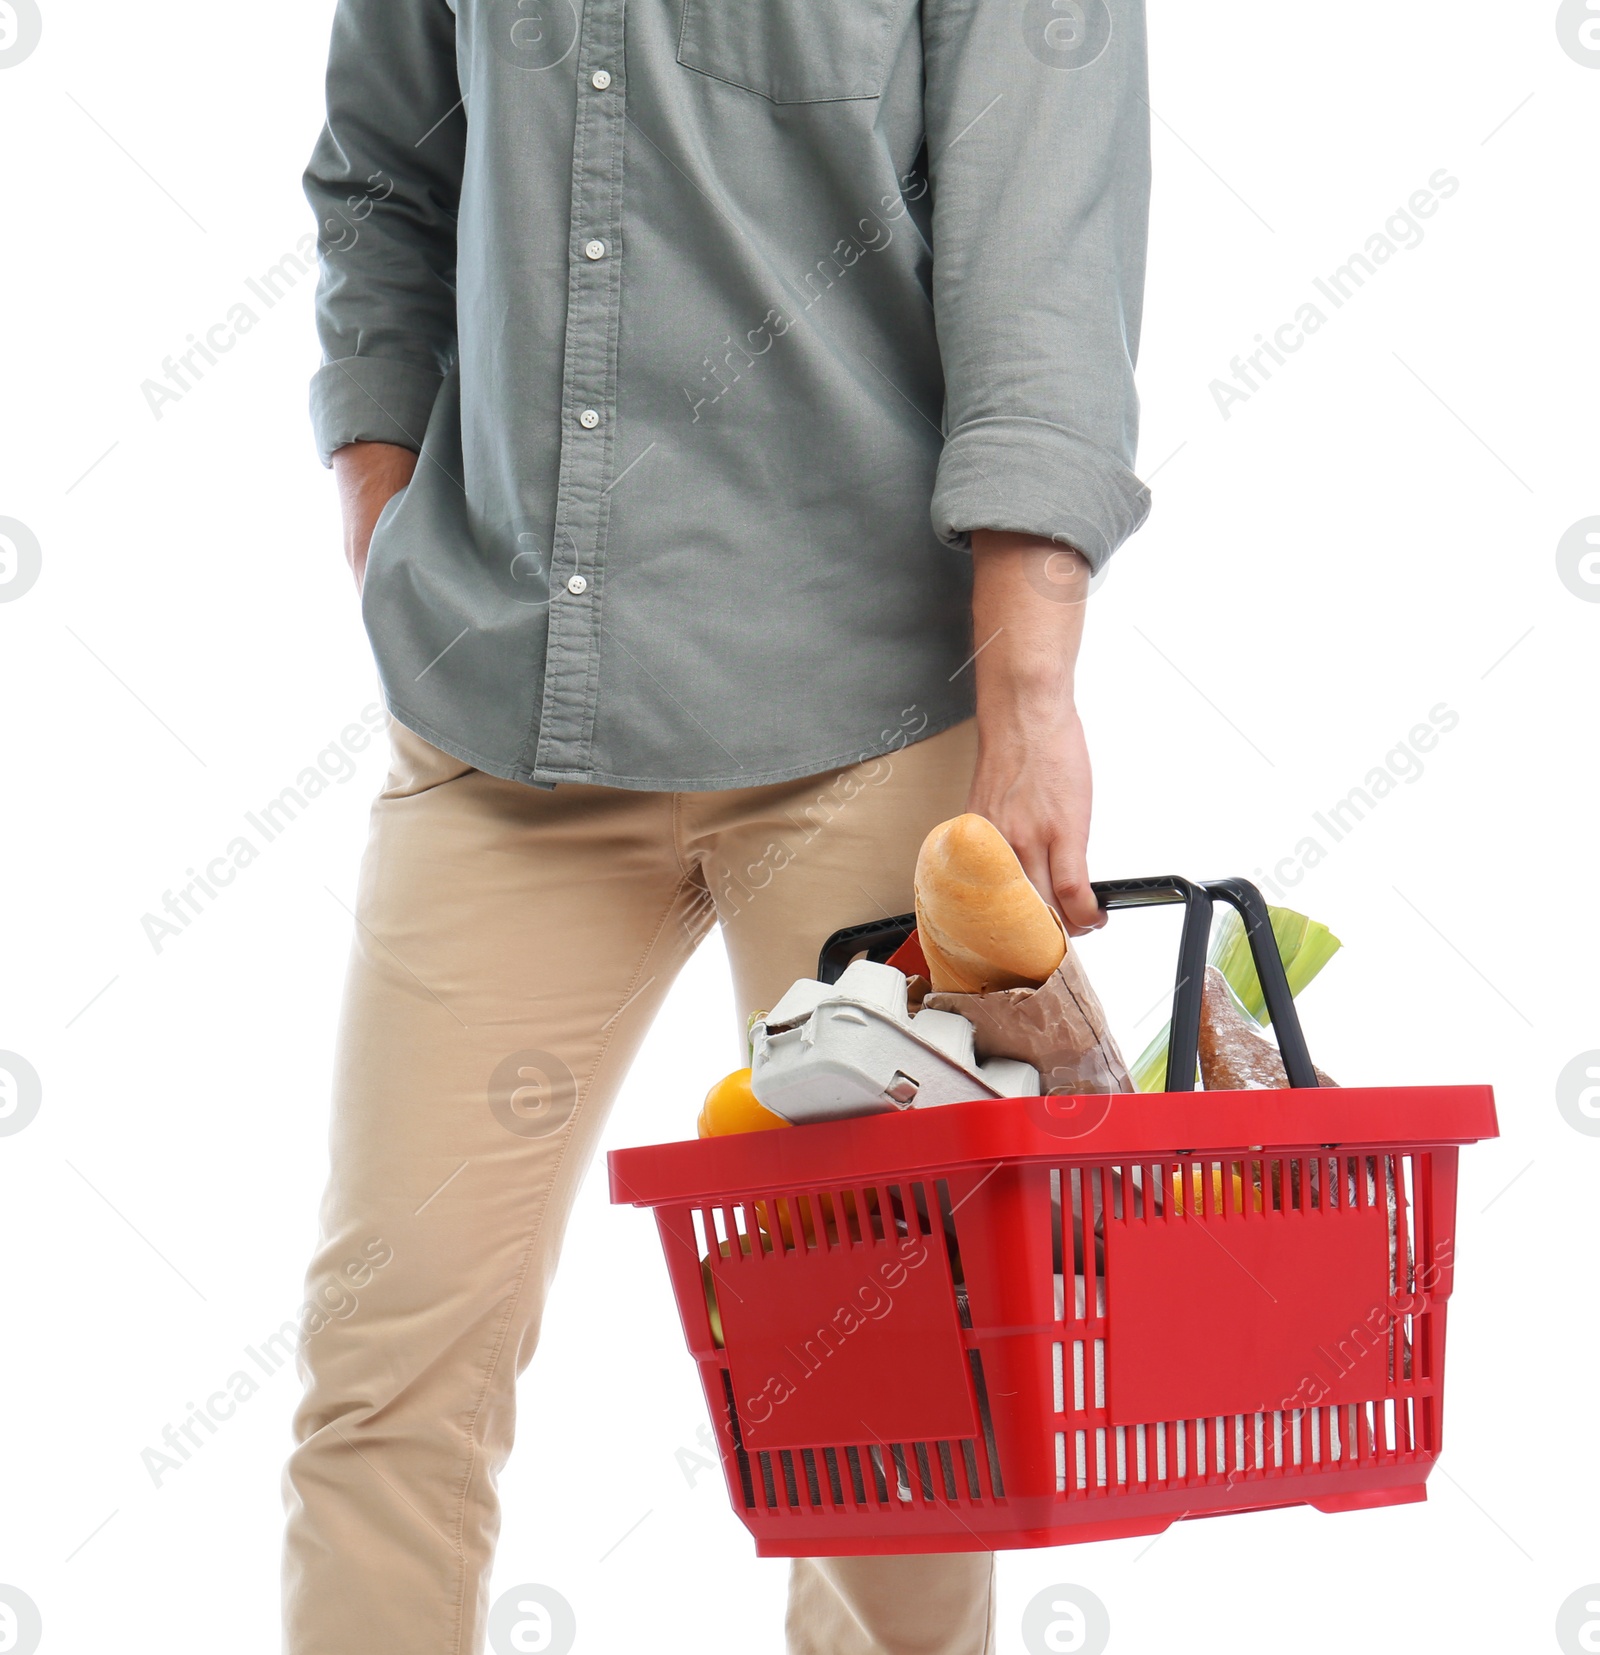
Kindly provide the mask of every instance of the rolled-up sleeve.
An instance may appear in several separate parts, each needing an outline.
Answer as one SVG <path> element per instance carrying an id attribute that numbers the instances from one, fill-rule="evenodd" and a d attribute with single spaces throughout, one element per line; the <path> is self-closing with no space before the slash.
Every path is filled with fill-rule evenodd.
<path id="1" fill-rule="evenodd" d="M 327 121 L 303 178 L 306 194 L 317 216 L 320 266 L 316 313 L 324 363 L 311 382 L 312 431 L 325 466 L 336 448 L 356 440 L 379 440 L 418 450 L 438 389 L 456 354 L 456 231 L 466 128 L 456 64 L 454 13 L 445 0 L 338 0 L 327 72 Z"/>
<path id="2" fill-rule="evenodd" d="M 1021 0 L 924 0 L 925 104 L 933 204 L 933 288 L 936 325 L 945 378 L 945 441 L 931 507 L 934 531 L 950 546 L 968 548 L 973 528 L 1011 529 L 1073 545 L 1098 569 L 1147 516 L 1150 495 L 1132 471 L 1139 416 L 1134 377 L 1143 292 L 1149 191 L 1149 121 L 1143 0 Z"/>

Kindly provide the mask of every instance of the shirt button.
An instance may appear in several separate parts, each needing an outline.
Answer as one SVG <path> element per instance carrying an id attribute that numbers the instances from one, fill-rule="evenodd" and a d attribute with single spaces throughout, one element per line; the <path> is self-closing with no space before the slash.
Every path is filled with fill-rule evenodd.
<path id="1" fill-rule="evenodd" d="M 587 242 L 583 250 L 586 257 L 592 261 L 604 258 L 606 251 L 606 246 L 603 241 L 596 239 Z"/>
<path id="2" fill-rule="evenodd" d="M 574 574 L 566 581 L 566 588 L 572 595 L 581 595 L 586 592 L 588 585 L 586 578 L 580 574 Z"/>
<path id="3" fill-rule="evenodd" d="M 593 430 L 600 422 L 600 416 L 598 412 L 592 409 L 584 409 L 579 416 L 579 423 L 585 430 Z"/>
<path id="4" fill-rule="evenodd" d="M 609 72 L 602 69 L 594 72 L 591 78 L 591 83 L 595 90 L 605 90 L 610 86 L 612 78 Z"/>

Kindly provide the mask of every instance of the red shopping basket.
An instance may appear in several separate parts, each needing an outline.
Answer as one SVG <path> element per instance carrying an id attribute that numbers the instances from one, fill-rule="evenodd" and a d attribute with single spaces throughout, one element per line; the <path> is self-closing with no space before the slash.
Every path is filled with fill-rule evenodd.
<path id="1" fill-rule="evenodd" d="M 654 1209 L 689 1348 L 698 1364 L 733 1505 L 764 1556 L 891 1554 L 1018 1548 L 1155 1533 L 1181 1518 L 1305 1503 L 1330 1512 L 1419 1500 L 1441 1446 L 1446 1309 L 1453 1282 L 1458 1145 L 1498 1135 L 1490 1087 L 1318 1088 L 1261 895 L 1246 882 L 1164 878 L 1097 883 L 1104 907 L 1186 903 L 1165 1092 L 993 1099 L 771 1132 L 613 1151 L 611 1200 Z M 1241 911 L 1291 1086 L 1282 1090 L 1194 1094 L 1200 992 L 1214 897 Z M 909 917 L 836 934 L 818 973 L 833 981 L 853 953 L 885 959 L 915 926 Z"/>

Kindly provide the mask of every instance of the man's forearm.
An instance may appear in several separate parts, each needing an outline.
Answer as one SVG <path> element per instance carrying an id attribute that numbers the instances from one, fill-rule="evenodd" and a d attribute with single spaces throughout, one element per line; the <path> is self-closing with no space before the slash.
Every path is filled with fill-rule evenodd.
<path id="1" fill-rule="evenodd" d="M 1087 561 L 1075 550 L 1050 541 L 1010 532 L 983 530 L 973 532 L 974 572 L 973 617 L 980 716 L 988 693 L 989 709 L 1003 718 L 1042 715 L 1073 702 L 1075 670 L 1082 635 L 1090 575 Z"/>
<path id="2" fill-rule="evenodd" d="M 408 448 L 380 442 L 356 441 L 336 449 L 331 458 L 339 492 L 344 530 L 345 554 L 359 589 L 363 582 L 373 528 L 387 500 L 411 482 L 419 456 Z"/>
<path id="3" fill-rule="evenodd" d="M 1091 576 L 1086 560 L 1072 548 L 1021 534 L 979 530 L 972 533 L 974 568 L 973 605 L 979 756 L 968 807 L 992 820 L 1013 846 L 1034 885 L 1059 907 L 1070 933 L 1077 935 L 1105 922 L 1088 882 L 1086 853 L 1092 793 L 1088 754 L 1075 705 L 1074 678 Z"/>

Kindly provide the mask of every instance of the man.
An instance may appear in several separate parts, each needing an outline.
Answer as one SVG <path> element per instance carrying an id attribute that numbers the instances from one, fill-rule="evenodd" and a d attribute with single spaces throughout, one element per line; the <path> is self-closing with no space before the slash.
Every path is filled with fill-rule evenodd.
<path id="1" fill-rule="evenodd" d="M 679 967 L 716 922 L 732 959 L 739 1023 L 814 968 L 819 943 L 840 925 L 909 908 L 914 855 L 928 827 L 967 808 L 994 820 L 1077 935 L 1101 921 L 1085 872 L 1091 776 L 1072 685 L 1088 579 L 1144 518 L 1149 497 L 1130 469 L 1149 170 L 1140 0 L 526 0 L 338 0 L 328 78 L 328 122 L 306 175 L 323 245 L 314 429 L 339 482 L 347 547 L 393 720 L 393 770 L 374 808 L 337 1067 L 331 1174 L 310 1284 L 359 1280 L 356 1309 L 306 1344 L 308 1383 L 288 1472 L 287 1633 L 289 1655 L 467 1655 L 483 1647 L 499 1470 L 570 1206 L 630 1060 Z M 803 1560 L 794 1565 L 786 1636 L 792 1655 L 976 1655 L 993 1647 L 992 1557 Z"/>

